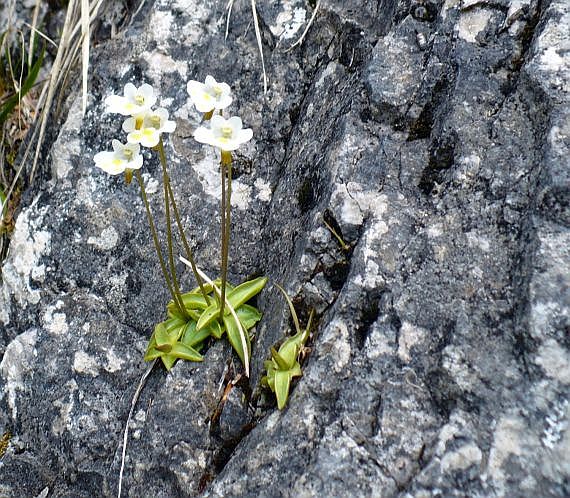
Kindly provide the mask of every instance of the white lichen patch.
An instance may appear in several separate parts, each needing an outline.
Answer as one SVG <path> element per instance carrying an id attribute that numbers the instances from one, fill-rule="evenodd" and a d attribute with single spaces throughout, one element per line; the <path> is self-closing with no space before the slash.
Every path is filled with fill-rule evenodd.
<path id="1" fill-rule="evenodd" d="M 99 366 L 96 358 L 95 358 L 84 351 L 78 351 L 74 353 L 73 368 L 77 373 L 90 375 L 93 376 L 97 376 L 99 373 Z"/>
<path id="2" fill-rule="evenodd" d="M 113 350 L 106 350 L 106 358 L 107 362 L 104 368 L 107 372 L 113 373 L 120 370 L 124 364 L 124 360 L 117 355 Z"/>
<path id="3" fill-rule="evenodd" d="M 144 172 L 146 173 L 142 173 L 143 180 L 145 185 L 145 188 L 147 195 L 151 195 L 157 193 L 159 189 L 159 184 L 158 180 L 157 180 L 148 173 Z"/>
<path id="4" fill-rule="evenodd" d="M 168 40 L 172 35 L 172 29 L 173 25 L 176 25 L 172 12 L 169 10 L 161 10 L 157 8 L 152 10 L 151 17 L 149 24 L 153 28 L 150 31 L 158 49 L 166 49 L 168 45 Z"/>
<path id="5" fill-rule="evenodd" d="M 409 363 L 411 360 L 410 351 L 413 346 L 423 341 L 427 336 L 428 332 L 424 329 L 416 326 L 406 321 L 404 321 L 401 326 L 400 331 L 398 345 L 398 355 L 402 361 Z"/>
<path id="6" fill-rule="evenodd" d="M 306 20 L 306 11 L 303 7 L 303 2 L 300 0 L 284 0 L 281 5 L 283 9 L 277 16 L 273 25 L 269 27 L 273 35 L 282 39 L 292 39 L 300 30 Z"/>
<path id="7" fill-rule="evenodd" d="M 214 202 L 218 203 L 221 198 L 221 176 L 218 165 L 219 160 L 216 155 L 217 151 L 209 147 L 204 149 L 205 155 L 203 159 L 199 161 L 192 162 L 191 166 L 195 173 L 206 195 L 212 197 Z M 251 202 L 253 189 L 251 186 L 237 180 L 232 180 L 232 194 L 231 205 L 239 209 L 246 210 Z"/>
<path id="8" fill-rule="evenodd" d="M 62 335 L 68 333 L 68 325 L 66 319 L 66 314 L 62 312 L 60 313 L 54 312 L 62 307 L 65 304 L 61 301 L 57 301 L 54 305 L 47 306 L 42 318 L 42 323 L 45 329 L 52 335 Z"/>
<path id="9" fill-rule="evenodd" d="M 0 289 L 0 320 L 7 325 L 10 320 L 10 309 L 11 296 L 18 305 L 25 308 L 29 303 L 34 304 L 40 301 L 41 291 L 32 287 L 32 281 L 43 282 L 46 270 L 45 265 L 40 263 L 41 258 L 50 252 L 51 233 L 39 229 L 48 208 L 35 209 L 37 197 L 30 207 L 22 211 L 17 220 L 15 230 L 11 238 L 10 251 L 2 270 L 3 285 Z"/>
<path id="10" fill-rule="evenodd" d="M 104 251 L 110 250 L 114 248 L 117 244 L 119 239 L 119 235 L 113 226 L 106 227 L 108 228 L 103 229 L 101 233 L 98 237 L 90 236 L 87 241 L 88 244 L 93 245 L 98 249 Z"/>
<path id="11" fill-rule="evenodd" d="M 369 289 L 376 288 L 384 283 L 384 279 L 380 266 L 378 249 L 389 230 L 390 220 L 384 218 L 388 205 L 387 196 L 376 192 L 362 190 L 360 184 L 354 183 L 349 183 L 344 187 L 347 195 L 343 197 L 340 212 L 342 223 L 362 225 L 366 216 L 368 220 L 368 226 L 362 238 L 361 251 L 358 256 L 362 258 L 365 270 L 362 275 L 357 275 L 353 281 L 358 285 Z M 391 271 L 395 262 L 385 253 L 382 261 L 383 267 Z M 335 204 L 339 205 L 338 195 L 342 195 L 343 188 L 337 186 L 333 198 L 336 194 Z"/>
<path id="12" fill-rule="evenodd" d="M 565 58 L 561 56 L 557 48 L 555 47 L 549 47 L 541 54 L 540 59 L 541 66 L 546 70 L 555 72 L 560 70 L 567 66 L 569 61 Z"/>
<path id="13" fill-rule="evenodd" d="M 196 46 L 198 42 L 203 41 L 204 32 L 207 28 L 209 18 L 212 14 L 212 7 L 209 2 L 201 0 L 177 0 L 173 3 L 169 1 L 161 0 L 155 4 L 149 24 L 153 29 L 150 31 L 159 49 L 167 51 L 173 37 L 177 37 L 184 36 L 184 44 L 187 46 Z M 182 19 L 179 17 L 174 17 L 173 13 L 183 13 L 186 23 L 182 25 Z"/>
<path id="14" fill-rule="evenodd" d="M 441 461 L 441 465 L 443 472 L 446 472 L 460 470 L 465 470 L 474 465 L 479 466 L 481 463 L 483 455 L 479 447 L 472 443 L 462 446 L 457 450 L 445 454 Z"/>
<path id="15" fill-rule="evenodd" d="M 333 370 L 338 373 L 342 371 L 349 363 L 351 355 L 351 348 L 349 338 L 349 334 L 347 325 L 339 319 L 335 319 L 328 325 L 323 333 L 320 351 L 321 357 L 326 356 L 330 357 L 334 359 Z"/>
<path id="16" fill-rule="evenodd" d="M 368 190 L 363 189 L 362 185 L 356 182 L 348 182 L 347 184 L 341 183 L 335 184 L 335 190 L 331 197 L 331 202 L 335 205 L 340 205 L 340 215 L 341 219 L 344 223 L 358 226 L 362 225 L 365 215 L 381 219 L 388 208 L 388 201 L 387 196 L 376 191 Z"/>
<path id="17" fill-rule="evenodd" d="M 457 32 L 459 37 L 470 43 L 477 43 L 476 36 L 485 29 L 492 15 L 492 10 L 480 8 L 478 9 L 473 9 L 462 13 L 457 26 Z"/>
<path id="18" fill-rule="evenodd" d="M 158 52 L 144 52 L 141 57 L 148 62 L 149 65 L 147 73 L 150 77 L 155 85 L 160 86 L 163 74 L 170 74 L 176 72 L 179 74 L 182 79 L 187 80 L 187 61 L 176 61 L 171 56 Z M 167 106 L 166 99 L 161 99 L 161 106 Z"/>
<path id="19" fill-rule="evenodd" d="M 81 110 L 81 96 L 74 99 L 71 109 L 67 115 L 68 117 L 60 131 L 58 137 L 53 146 L 51 155 L 52 159 L 52 177 L 59 181 L 65 180 L 68 174 L 73 168 L 73 157 L 78 156 L 81 152 L 81 143 L 79 138 L 78 131 L 81 127 L 81 123 L 83 118 Z"/>
<path id="20" fill-rule="evenodd" d="M 442 366 L 449 374 L 458 385 L 461 388 L 467 391 L 471 390 L 473 385 L 477 382 L 476 374 L 467 361 L 463 351 L 458 346 L 450 345 L 443 350 L 443 357 Z"/>
<path id="21" fill-rule="evenodd" d="M 257 177 L 254 183 L 254 187 L 255 187 L 257 191 L 257 198 L 263 202 L 269 202 L 272 197 L 272 193 L 270 184 L 261 178 Z"/>
<path id="22" fill-rule="evenodd" d="M 232 207 L 235 207 L 242 210 L 246 210 L 248 207 L 252 199 L 252 187 L 239 181 L 234 180 L 232 183 L 232 190 L 231 203 Z"/>
<path id="23" fill-rule="evenodd" d="M 37 333 L 36 329 L 32 329 L 19 335 L 7 345 L 4 355 L 0 364 L 0 375 L 3 380 L 4 387 L 0 393 L 0 399 L 7 395 L 8 399 L 8 405 L 10 409 L 13 420 L 17 419 L 17 413 L 16 391 L 25 389 L 24 377 L 31 367 L 37 354 L 35 347 L 37 337 Z"/>
<path id="24" fill-rule="evenodd" d="M 383 355 L 393 355 L 394 345 L 392 339 L 386 335 L 386 331 L 383 329 L 375 322 L 372 327 L 371 330 L 366 339 L 364 350 L 367 358 L 374 360 Z"/>
<path id="25" fill-rule="evenodd" d="M 502 417 L 497 426 L 494 435 L 494 441 L 489 456 L 487 471 L 488 475 L 495 481 L 495 486 L 500 490 L 504 484 L 505 474 L 502 467 L 509 457 L 513 456 L 519 456 L 523 453 L 521 438 L 524 428 L 524 423 L 519 417 Z"/>
<path id="26" fill-rule="evenodd" d="M 547 376 L 557 380 L 563 384 L 570 384 L 570 352 L 558 344 L 556 340 L 552 339 L 547 339 L 539 348 L 535 363 L 543 368 Z"/>
<path id="27" fill-rule="evenodd" d="M 91 175 L 85 175 L 79 179 L 78 178 L 76 189 L 77 194 L 76 195 L 77 202 L 91 208 L 96 204 L 93 199 L 93 195 L 96 190 L 100 188 L 95 177 Z"/>

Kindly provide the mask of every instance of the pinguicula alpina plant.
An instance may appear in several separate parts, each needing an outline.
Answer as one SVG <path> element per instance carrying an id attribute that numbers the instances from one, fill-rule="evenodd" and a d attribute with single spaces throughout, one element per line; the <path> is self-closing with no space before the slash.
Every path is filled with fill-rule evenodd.
<path id="1" fill-rule="evenodd" d="M 271 354 L 271 359 L 264 362 L 266 374 L 261 380 L 261 384 L 267 386 L 275 394 L 277 401 L 278 409 L 281 410 L 285 407 L 288 399 L 292 378 L 303 376 L 300 363 L 300 358 L 310 335 L 311 326 L 313 315 L 313 310 L 311 310 L 306 327 L 302 330 L 299 323 L 298 317 L 291 300 L 283 288 L 275 283 L 277 288 L 281 291 L 289 307 L 296 331 L 296 334 L 285 339 L 277 351 L 274 346 L 270 348 Z"/>
<path id="2" fill-rule="evenodd" d="M 212 76 L 207 76 L 205 83 L 190 80 L 187 89 L 197 110 L 204 113 L 203 121 L 211 126 L 200 126 L 193 135 L 197 141 L 220 149 L 221 165 L 221 276 L 213 281 L 197 267 L 190 245 L 186 237 L 170 180 L 162 135 L 176 131 L 176 123 L 168 119 L 170 113 L 164 108 L 152 109 L 157 100 L 153 87 L 147 84 L 137 87 L 131 83 L 125 84 L 123 96 L 113 95 L 105 100 L 107 111 L 127 116 L 121 127 L 127 135 L 127 144 L 113 139 L 113 151 L 98 152 L 94 157 L 95 165 L 111 175 L 124 174 L 127 184 L 136 176 L 147 217 L 153 242 L 165 283 L 172 298 L 166 307 L 167 320 L 157 324 L 150 339 L 144 359 L 150 361 L 160 358 L 167 370 L 171 369 L 177 360 L 203 361 L 201 352 L 209 338 L 221 339 L 224 333 L 240 358 L 248 377 L 251 351 L 250 329 L 261 319 L 261 312 L 246 303 L 263 289 L 268 279 L 262 277 L 234 286 L 227 281 L 231 223 L 232 152 L 253 137 L 252 129 L 244 129 L 240 117 L 223 118 L 222 113 L 233 101 L 229 85 L 217 82 Z M 140 171 L 144 160 L 140 152 L 140 146 L 149 148 L 157 152 L 161 164 L 164 196 L 167 254 L 165 258 Z M 178 276 L 176 271 L 173 245 L 173 223 L 176 228 L 186 254 L 180 259 L 191 268 L 198 286 L 188 292 L 181 292 Z"/>

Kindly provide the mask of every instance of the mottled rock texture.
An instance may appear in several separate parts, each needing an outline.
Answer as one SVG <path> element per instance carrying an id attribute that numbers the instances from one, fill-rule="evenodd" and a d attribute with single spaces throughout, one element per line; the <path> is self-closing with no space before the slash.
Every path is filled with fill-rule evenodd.
<path id="1" fill-rule="evenodd" d="M 154 323 L 163 318 L 167 297 L 153 253 L 137 188 L 95 170 L 91 157 L 119 135 L 120 119 L 103 113 L 103 99 L 129 82 L 149 81 L 160 89 L 161 101 L 175 115 L 179 127 L 167 143 L 175 189 L 201 266 L 210 274 L 217 274 L 219 178 L 213 154 L 190 138 L 199 118 L 189 104 L 184 82 L 211 74 L 232 84 L 237 98 L 233 108 L 254 131 L 254 140 L 240 152 L 235 183 L 231 277 L 234 282 L 261 273 L 286 286 L 304 320 L 312 306 L 318 317 L 303 373 L 282 413 L 258 387 L 268 350 L 290 327 L 286 305 L 273 287 L 264 291 L 256 302 L 265 315 L 255 334 L 251 379 L 226 389 L 242 368 L 226 343 L 212 345 L 203 364 L 178 363 L 170 374 L 156 367 L 143 391 L 132 422 L 123 493 L 131 498 L 199 496 L 222 497 L 564 497 L 570 495 L 569 183 L 570 169 L 570 4 L 565 0 L 383 0 L 324 0 L 302 46 L 285 53 L 311 15 L 313 2 L 257 0 L 270 88 L 264 96 L 249 2 L 234 2 L 228 41 L 224 42 L 224 2 L 208 0 L 148 0 L 134 19 L 126 18 L 119 37 L 94 47 L 88 115 L 81 119 L 78 96 L 70 97 L 68 115 L 42 166 L 45 180 L 29 189 L 3 270 L 0 303 L 0 429 L 14 434 L 0 464 L 0 497 L 87 497 L 116 495 L 123 429 L 134 391 L 146 367 L 141 357 Z M 161 217 L 158 161 L 149 154 L 144 169 L 154 211 Z M 344 251 L 322 221 L 330 223 L 351 248 Z M 183 286 L 193 285 L 187 272 Z"/>

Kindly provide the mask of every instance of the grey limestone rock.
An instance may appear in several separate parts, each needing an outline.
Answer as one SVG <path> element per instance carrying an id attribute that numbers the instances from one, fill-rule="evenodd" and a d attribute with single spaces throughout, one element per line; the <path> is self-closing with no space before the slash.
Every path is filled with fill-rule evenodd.
<path id="1" fill-rule="evenodd" d="M 286 286 L 304 321 L 313 307 L 318 315 L 301 379 L 294 384 L 287 408 L 280 413 L 259 383 L 269 350 L 290 328 L 287 305 L 271 285 L 256 300 L 265 315 L 256 330 L 251 377 L 232 384 L 242 369 L 227 343 L 211 345 L 202 364 L 179 362 L 170 373 L 155 367 L 143 391 L 130 426 L 123 497 L 208 497 L 564 497 L 570 495 L 570 388 L 569 293 L 570 241 L 570 6 L 566 0 L 390 0 L 379 2 L 324 0 L 302 46 L 286 52 L 309 20 L 315 3 L 298 0 L 257 2 L 270 86 L 265 96 L 248 1 L 234 4 L 228 40 L 224 41 L 225 3 L 208 0 L 157 0 L 146 4 L 115 40 L 100 41 L 94 52 L 89 110 L 83 119 L 77 94 L 70 97 L 68 115 L 43 165 L 44 182 L 31 187 L 19 214 L 0 288 L 0 431 L 13 434 L 0 463 L 0 497 L 116 496 L 124 426 L 134 391 L 146 367 L 141 357 L 154 324 L 163 318 L 167 296 L 150 242 L 137 189 L 96 170 L 91 157 L 120 133 L 120 120 L 104 113 L 103 99 L 129 82 L 154 84 L 179 125 L 167 142 L 175 191 L 200 265 L 208 274 L 217 274 L 219 181 L 214 154 L 191 139 L 198 120 L 186 94 L 185 81 L 212 75 L 231 84 L 237 98 L 232 108 L 254 132 L 254 140 L 238 153 L 229 277 L 236 282 L 261 273 Z M 160 172 L 156 156 L 146 155 L 144 171 L 153 209 L 160 220 Z M 349 247 L 345 251 L 323 222 L 335 229 Z M 193 286 L 190 274 L 183 273 L 183 287 Z"/>

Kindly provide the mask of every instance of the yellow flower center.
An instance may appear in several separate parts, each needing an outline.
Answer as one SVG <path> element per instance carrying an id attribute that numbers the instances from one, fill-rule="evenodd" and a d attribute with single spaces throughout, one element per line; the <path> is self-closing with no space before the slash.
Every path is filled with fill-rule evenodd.
<path id="1" fill-rule="evenodd" d="M 221 96 L 223 92 L 221 88 L 219 86 L 215 86 L 213 89 L 214 94 L 217 99 Z"/>
<path id="2" fill-rule="evenodd" d="M 150 117 L 150 121 L 152 125 L 154 128 L 159 129 L 160 127 L 160 117 L 157 115 L 153 115 Z"/>
<path id="3" fill-rule="evenodd" d="M 128 160 L 132 159 L 133 155 L 133 151 L 129 149 L 123 149 L 123 153 L 124 157 Z"/>
<path id="4" fill-rule="evenodd" d="M 139 105 L 143 105 L 145 101 L 144 96 L 140 95 L 135 95 L 134 99 L 137 104 Z"/>
<path id="5" fill-rule="evenodd" d="M 221 133 L 223 138 L 228 139 L 232 138 L 233 132 L 233 128 L 230 126 L 223 126 L 221 129 Z"/>
<path id="6" fill-rule="evenodd" d="M 136 130 L 140 130 L 142 128 L 143 122 L 143 118 L 136 118 L 135 123 L 135 128 Z"/>

